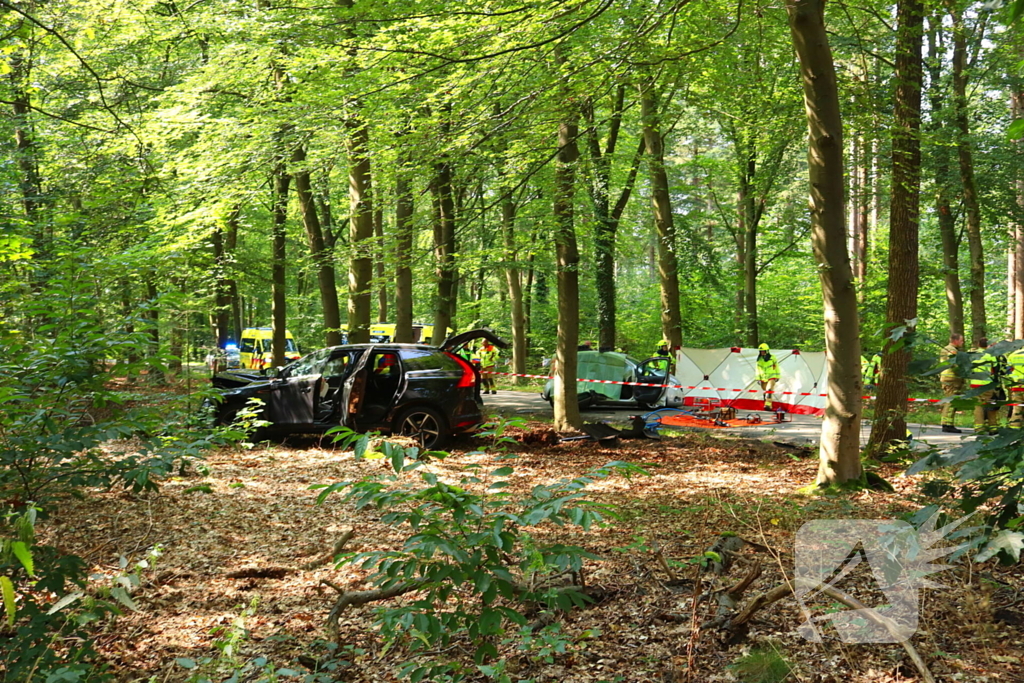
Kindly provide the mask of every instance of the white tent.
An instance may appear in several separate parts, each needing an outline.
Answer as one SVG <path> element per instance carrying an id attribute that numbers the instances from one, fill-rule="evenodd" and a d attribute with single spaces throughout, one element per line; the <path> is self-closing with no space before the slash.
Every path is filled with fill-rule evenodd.
<path id="1" fill-rule="evenodd" d="M 757 349 L 733 347 L 718 349 L 702 349 L 682 348 L 677 352 L 675 376 L 679 379 L 685 393 L 684 405 L 696 405 L 703 399 L 716 399 L 723 404 L 732 406 L 740 410 L 755 410 L 763 408 L 762 392 L 756 381 L 756 369 Z M 820 416 L 824 414 L 827 373 L 824 352 L 772 349 L 771 353 L 779 362 L 781 377 L 775 388 L 774 397 L 775 406 L 784 408 L 787 412 Z"/>

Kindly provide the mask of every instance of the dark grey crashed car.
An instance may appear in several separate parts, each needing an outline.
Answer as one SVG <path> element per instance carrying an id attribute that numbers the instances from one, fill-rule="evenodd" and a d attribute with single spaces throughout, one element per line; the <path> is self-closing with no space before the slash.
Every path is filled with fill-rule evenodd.
<path id="1" fill-rule="evenodd" d="M 488 330 L 475 330 L 451 337 L 439 347 L 414 344 L 361 344 L 330 347 L 313 352 L 281 368 L 260 375 L 249 372 L 222 372 L 211 380 L 221 391 L 222 400 L 216 408 L 217 422 L 229 425 L 252 398 L 262 400 L 260 418 L 271 424 L 260 429 L 258 437 L 296 433 L 322 432 L 341 425 L 360 431 L 376 431 L 417 437 L 425 449 L 444 448 L 452 436 L 472 431 L 483 422 L 479 371 L 455 352 L 472 341 L 485 338 L 503 349 L 509 345 Z"/>

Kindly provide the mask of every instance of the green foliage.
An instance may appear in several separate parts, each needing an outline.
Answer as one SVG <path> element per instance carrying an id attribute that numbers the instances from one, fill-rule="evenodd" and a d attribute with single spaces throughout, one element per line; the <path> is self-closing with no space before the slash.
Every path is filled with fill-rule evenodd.
<path id="1" fill-rule="evenodd" d="M 281 679 L 298 677 L 300 672 L 289 668 L 277 667 L 265 657 L 260 656 L 245 661 L 241 656 L 241 648 L 249 639 L 248 621 L 257 613 L 258 599 L 254 598 L 244 610 L 239 605 L 240 613 L 228 625 L 212 629 L 213 645 L 218 655 L 196 659 L 181 657 L 175 659 L 176 664 L 190 672 L 187 679 L 188 683 L 237 683 L 241 681 L 249 681 L 253 683 L 275 683 Z M 308 676 L 305 680 L 312 682 L 324 679 Z"/>
<path id="2" fill-rule="evenodd" d="M 1019 562 L 1024 538 L 1024 534 L 1018 531 L 1024 518 L 1020 514 L 1020 506 L 1024 496 L 1024 429 L 1002 429 L 993 437 L 982 436 L 946 451 L 932 451 L 912 465 L 907 471 L 908 475 L 939 469 L 950 470 L 952 478 L 940 476 L 923 482 L 922 489 L 926 496 L 967 513 L 983 512 L 986 525 L 984 532 L 974 543 L 976 548 L 982 540 L 988 542 L 975 559 L 982 561 L 995 557 L 1005 562 Z"/>
<path id="3" fill-rule="evenodd" d="M 54 276 L 21 308 L 24 315 L 40 322 L 28 335 L 14 328 L 0 327 L 0 345 L 5 349 L 0 361 L 0 396 L 6 409 L 0 414 L 0 499 L 15 510 L 32 501 L 46 509 L 48 501 L 90 487 L 122 486 L 137 491 L 154 489 L 159 477 L 200 457 L 213 442 L 214 435 L 194 430 L 187 402 L 177 405 L 138 401 L 140 408 L 127 405 L 132 395 L 110 385 L 113 376 L 134 377 L 143 369 L 155 369 L 154 360 L 139 360 L 150 342 L 143 333 L 110 333 L 96 316 L 85 282 L 77 277 L 77 256 L 69 256 L 65 265 L 68 277 Z M 113 442 L 130 437 L 139 439 L 128 448 L 111 447 Z"/>
<path id="4" fill-rule="evenodd" d="M 517 441 L 509 435 L 509 429 L 522 429 L 526 424 L 526 419 L 519 417 L 513 417 L 509 418 L 499 415 L 482 425 L 481 429 L 477 434 L 478 438 L 490 439 L 489 450 L 504 453 Z"/>
<path id="5" fill-rule="evenodd" d="M 505 466 L 484 474 L 466 474 L 457 484 L 444 481 L 431 472 L 422 471 L 417 451 L 389 444 L 391 473 L 358 481 L 314 486 L 319 491 L 318 504 L 337 491 L 360 510 L 382 510 L 381 521 L 409 533 L 400 549 L 349 554 L 340 562 L 369 571 L 369 580 L 376 588 L 415 591 L 418 597 L 406 605 L 379 608 L 376 624 L 387 649 L 404 646 L 409 656 L 399 673 L 411 680 L 458 680 L 463 674 L 458 664 L 440 659 L 430 653 L 459 641 L 469 641 L 477 666 L 489 666 L 498 656 L 497 643 L 508 634 L 509 623 L 521 629 L 528 624 L 527 607 L 536 604 L 543 609 L 568 611 L 587 604 L 586 594 L 577 586 L 557 585 L 556 577 L 580 571 L 585 560 L 598 558 L 580 547 L 542 541 L 535 530 L 548 526 L 579 526 L 585 530 L 603 523 L 611 510 L 586 499 L 584 489 L 596 479 L 618 473 L 627 476 L 643 471 L 623 462 L 614 462 L 576 478 L 534 487 L 528 495 L 518 498 L 505 491 L 514 469 Z"/>
<path id="6" fill-rule="evenodd" d="M 39 509 L 30 507 L 19 514 L 9 513 L 0 518 L 0 584 L 5 618 L 0 625 L 0 638 L 5 644 L 0 650 L 0 669 L 8 681 L 53 680 L 105 680 L 105 666 L 96 662 L 96 653 L 84 627 L 96 616 L 116 611 L 112 605 L 96 602 L 72 614 L 63 609 L 82 596 L 79 591 L 68 593 L 69 588 L 85 586 L 86 568 L 78 558 L 62 555 L 53 548 L 36 544 L 34 531 Z M 68 594 L 66 598 L 53 604 L 51 596 Z"/>
<path id="7" fill-rule="evenodd" d="M 736 659 L 732 664 L 727 667 L 742 683 L 781 683 L 789 679 L 793 671 L 793 667 L 774 645 L 756 648 Z"/>

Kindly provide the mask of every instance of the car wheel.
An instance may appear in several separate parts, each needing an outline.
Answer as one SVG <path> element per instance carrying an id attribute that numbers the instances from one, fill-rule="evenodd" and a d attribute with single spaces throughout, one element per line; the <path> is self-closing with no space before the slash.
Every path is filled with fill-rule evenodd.
<path id="1" fill-rule="evenodd" d="M 645 402 L 637 401 L 638 405 L 641 410 L 648 411 L 652 411 L 656 409 L 656 405 Z"/>
<path id="2" fill-rule="evenodd" d="M 446 422 L 440 412 L 428 406 L 420 406 L 405 410 L 396 418 L 394 432 L 399 435 L 410 436 L 418 440 L 422 448 L 428 450 L 440 450 L 448 444 L 450 436 L 447 431 Z"/>
<path id="3" fill-rule="evenodd" d="M 217 415 L 216 424 L 222 426 L 231 426 L 235 421 L 240 411 L 238 408 L 232 408 L 221 412 Z"/>

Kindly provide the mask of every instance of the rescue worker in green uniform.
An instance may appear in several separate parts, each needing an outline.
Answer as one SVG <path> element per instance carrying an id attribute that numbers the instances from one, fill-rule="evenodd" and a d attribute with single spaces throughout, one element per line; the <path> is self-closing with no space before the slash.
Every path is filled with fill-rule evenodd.
<path id="1" fill-rule="evenodd" d="M 482 393 L 496 394 L 494 376 L 499 354 L 498 350 L 489 340 L 485 340 L 483 346 L 479 352 L 481 376 L 483 387 Z"/>
<path id="2" fill-rule="evenodd" d="M 976 389 L 991 384 L 998 379 L 995 377 L 997 358 L 988 352 L 988 339 L 983 337 L 978 340 L 978 347 L 971 350 L 976 356 L 972 362 L 972 375 L 969 381 L 972 389 Z M 974 409 L 974 428 L 976 433 L 987 434 L 994 433 L 998 427 L 999 412 L 997 406 L 991 405 L 997 391 L 994 386 L 976 396 L 977 404 Z"/>
<path id="3" fill-rule="evenodd" d="M 768 344 L 761 344 L 758 348 L 759 352 L 756 363 L 756 378 L 763 392 L 764 410 L 771 411 L 772 407 L 773 395 L 775 386 L 781 375 L 777 360 L 770 353 Z"/>
<path id="4" fill-rule="evenodd" d="M 1006 359 L 1007 363 L 1008 377 L 1007 377 L 1009 400 L 1013 404 L 1009 423 L 1010 427 L 1019 429 L 1024 427 L 1024 347 L 1009 354 Z"/>
<path id="5" fill-rule="evenodd" d="M 958 369 L 953 362 L 957 353 L 962 350 L 963 342 L 963 336 L 958 333 L 951 333 L 949 340 L 949 344 L 943 348 L 940 354 L 941 363 L 951 363 L 940 374 L 940 381 L 945 399 L 951 398 L 962 392 L 965 380 L 959 376 Z M 955 410 L 950 402 L 942 404 L 941 415 L 941 431 L 947 433 L 962 433 L 955 425 Z"/>

